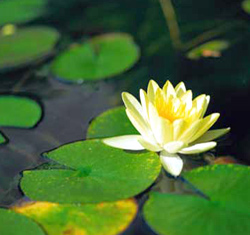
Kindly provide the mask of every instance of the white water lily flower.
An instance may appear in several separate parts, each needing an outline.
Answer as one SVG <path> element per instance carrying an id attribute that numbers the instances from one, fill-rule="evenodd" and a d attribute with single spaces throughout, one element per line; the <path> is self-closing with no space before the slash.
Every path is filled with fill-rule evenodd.
<path id="1" fill-rule="evenodd" d="M 150 151 L 159 152 L 161 162 L 165 170 L 176 177 L 180 174 L 183 167 L 183 162 L 177 153 L 186 154 L 195 154 L 207 151 L 215 147 L 217 142 L 211 141 L 227 133 L 231 128 L 220 129 L 208 131 L 212 125 L 216 122 L 219 117 L 219 113 L 214 113 L 204 117 L 206 111 L 209 103 L 210 97 L 204 94 L 197 97 L 193 100 L 191 90 L 187 90 L 183 82 L 181 82 L 174 88 L 170 81 L 166 82 L 162 89 L 158 85 L 155 81 L 151 80 L 148 86 L 147 93 L 141 89 L 140 92 L 140 104 L 134 96 L 126 92 L 122 92 L 122 98 L 125 105 L 128 118 L 141 135 L 128 135 L 102 139 L 105 144 L 118 148 L 129 150 L 141 150 L 146 149 Z"/>

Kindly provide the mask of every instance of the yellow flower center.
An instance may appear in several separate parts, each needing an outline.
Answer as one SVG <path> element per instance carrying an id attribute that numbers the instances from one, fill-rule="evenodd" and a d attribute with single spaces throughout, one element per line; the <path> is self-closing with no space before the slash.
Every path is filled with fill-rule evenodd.
<path id="1" fill-rule="evenodd" d="M 182 119 L 186 117 L 186 104 L 179 99 L 172 96 L 168 97 L 168 99 L 166 99 L 162 93 L 163 92 L 157 92 L 155 98 L 155 106 L 159 115 L 160 116 L 164 118 L 170 120 L 168 121 L 173 122 L 178 119 Z"/>

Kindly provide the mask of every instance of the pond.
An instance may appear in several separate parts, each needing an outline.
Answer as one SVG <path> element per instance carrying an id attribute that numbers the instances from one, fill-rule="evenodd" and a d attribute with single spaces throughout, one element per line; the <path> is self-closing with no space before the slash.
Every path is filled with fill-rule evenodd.
<path id="1" fill-rule="evenodd" d="M 250 115 L 248 100 L 250 96 L 250 49 L 249 44 L 250 1 L 219 0 L 215 1 L 127 0 L 94 0 L 74 0 L 70 1 L 48 0 L 0 0 L 0 165 L 0 235 L 44 234 L 48 235 L 119 234 L 174 234 L 178 235 L 249 234 L 250 205 L 249 174 L 250 152 L 248 148 L 250 137 L 247 125 Z M 193 138 L 176 138 L 175 145 L 160 147 L 140 139 L 138 148 L 132 145 L 133 138 L 126 139 L 128 148 L 122 148 L 108 138 L 129 135 L 144 136 L 142 109 L 135 110 L 135 101 L 125 92 L 129 92 L 143 104 L 141 88 L 147 91 L 145 104 L 149 105 L 150 114 L 156 109 L 160 116 L 146 128 L 166 139 L 175 137 L 166 136 L 176 119 L 186 119 L 188 124 L 177 125 L 185 131 L 197 120 L 191 117 L 191 111 L 179 111 L 188 109 L 188 102 L 181 98 L 176 101 L 165 101 L 160 92 L 170 93 L 173 85 L 178 99 L 178 84 L 185 84 L 187 90 L 192 90 L 193 98 L 203 94 L 211 96 L 207 111 L 205 105 L 208 96 L 202 96 L 202 105 L 207 115 L 199 113 L 201 122 L 193 132 Z M 193 151 L 191 144 L 199 144 L 199 138 L 213 125 L 212 129 L 231 128 L 222 130 L 221 134 L 208 132 L 215 138 L 205 137 L 203 142 L 213 143 L 199 151 Z M 159 89 L 154 102 L 150 105 L 150 86 L 154 87 L 156 83 L 164 89 Z M 202 123 L 202 116 L 220 113 L 220 117 L 211 116 L 211 124 Z M 164 164 L 162 155 L 167 153 L 171 161 Z M 125 114 L 124 104 L 128 110 Z M 173 107 L 174 112 L 167 111 Z"/>

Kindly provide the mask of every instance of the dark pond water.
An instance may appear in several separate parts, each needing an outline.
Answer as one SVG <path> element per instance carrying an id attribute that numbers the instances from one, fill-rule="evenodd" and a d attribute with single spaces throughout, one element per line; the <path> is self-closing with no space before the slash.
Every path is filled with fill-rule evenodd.
<path id="1" fill-rule="evenodd" d="M 67 1 L 51 0 L 45 16 L 25 25 L 46 25 L 56 28 L 61 34 L 56 53 L 72 43 L 94 35 L 110 32 L 125 32 L 132 35 L 141 50 L 141 56 L 139 62 L 127 72 L 106 80 L 95 82 L 84 82 L 80 84 L 69 84 L 51 76 L 48 70 L 48 66 L 52 58 L 37 65 L 0 74 L 0 93 L 25 94 L 36 97 L 43 104 L 43 117 L 37 128 L 29 129 L 1 128 L 10 140 L 9 144 L 0 146 L 0 205 L 5 206 L 11 205 L 23 196 L 18 187 L 19 173 L 24 170 L 38 166 L 44 161 L 41 157 L 41 153 L 57 147 L 65 143 L 85 139 L 87 128 L 92 119 L 107 109 L 121 104 L 120 92 L 128 91 L 137 96 L 139 88 L 146 88 L 149 79 L 152 78 L 162 85 L 168 79 L 175 84 L 180 81 L 184 81 L 188 87 L 192 89 L 195 94 L 204 93 L 211 95 L 211 101 L 208 112 L 218 112 L 222 114 L 215 127 L 232 127 L 231 134 L 217 147 L 216 156 L 232 156 L 238 160 L 250 164 L 250 153 L 249 149 L 250 139 L 248 124 L 250 117 L 249 94 L 250 66 L 250 47 L 249 43 L 250 31 L 250 17 L 240 9 L 240 1 L 221 0 L 213 1 L 175 1 L 174 5 L 180 26 L 182 41 L 187 42 L 206 31 L 210 32 L 212 38 L 207 38 L 203 35 L 205 42 L 211 39 L 221 38 L 229 41 L 232 45 L 218 58 L 203 58 L 196 60 L 191 60 L 185 57 L 186 52 L 172 48 L 172 46 L 167 27 L 158 0 L 115 0 L 101 1 L 77 0 Z M 150 233 L 145 227 L 141 227 L 137 219 L 137 228 L 131 228 L 131 234 L 143 234 Z"/>

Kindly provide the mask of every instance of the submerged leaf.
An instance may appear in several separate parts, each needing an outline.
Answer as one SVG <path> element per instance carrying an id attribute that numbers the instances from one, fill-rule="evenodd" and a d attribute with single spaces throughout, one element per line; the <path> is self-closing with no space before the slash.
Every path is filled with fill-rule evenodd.
<path id="1" fill-rule="evenodd" d="M 25 171 L 21 183 L 21 187 L 25 194 L 34 200 L 38 200 L 65 203 L 93 203 L 105 201 L 113 201 L 131 197 L 141 192 L 150 186 L 155 180 L 159 174 L 161 166 L 157 153 L 147 152 L 132 153 L 110 147 L 103 144 L 101 140 L 91 140 L 87 141 L 80 141 L 64 145 L 55 150 L 51 151 L 43 155 L 67 167 L 69 169 L 57 169 Z"/>
<path id="2" fill-rule="evenodd" d="M 29 27 L 27 28 L 17 29 L 13 34 L 9 35 L 0 35 L 0 69 L 11 69 L 9 68 L 24 66 L 28 64 L 36 62 L 37 60 L 45 57 L 49 55 L 52 51 L 54 46 L 58 40 L 59 34 L 55 29 L 46 27 Z"/>
<path id="3" fill-rule="evenodd" d="M 0 25 L 3 25 L 9 23 L 24 23 L 34 19 L 42 15 L 43 11 L 44 13 L 45 6 L 48 2 L 45 0 L 1 0 L 0 3 Z"/>
<path id="4" fill-rule="evenodd" d="M 85 80 L 98 80 L 114 76 L 123 72 L 131 67 L 135 64 L 139 57 L 139 50 L 137 46 L 130 35 L 119 33 L 114 34 L 108 34 L 95 37 L 84 43 L 70 48 L 57 57 L 52 64 L 51 70 L 53 74 L 61 79 L 72 82 L 81 82 Z"/>
<path id="5" fill-rule="evenodd" d="M 214 166 L 201 167 L 189 172 L 185 172 L 185 177 L 189 181 L 211 199 L 209 200 L 197 196 L 185 195 L 164 194 L 153 192 L 150 197 L 144 208 L 144 215 L 146 220 L 155 231 L 160 234 L 171 234 L 186 235 L 187 233 L 194 235 L 210 235 L 214 234 L 223 235 L 250 234 L 250 191 L 249 187 L 250 179 L 250 168 L 245 166 L 235 165 L 212 165 Z"/>
<path id="6" fill-rule="evenodd" d="M 193 49 L 189 52 L 188 51 L 187 57 L 191 59 L 199 59 L 202 57 L 220 57 L 222 51 L 227 49 L 229 47 L 229 43 L 227 41 L 219 40 L 215 40 L 203 44 Z"/>
<path id="7" fill-rule="evenodd" d="M 46 231 L 48 235 L 63 235 L 67 234 L 76 235 L 107 235 L 105 234 L 114 235 L 120 233 L 127 228 L 134 218 L 137 211 L 137 206 L 134 200 L 128 199 L 130 200 L 119 201 L 110 203 L 90 204 L 79 205 L 69 204 L 60 204 L 45 202 L 41 202 L 29 203 L 22 206 L 13 208 L 15 211 L 27 216 L 35 221 Z"/>

